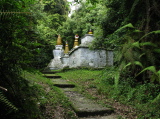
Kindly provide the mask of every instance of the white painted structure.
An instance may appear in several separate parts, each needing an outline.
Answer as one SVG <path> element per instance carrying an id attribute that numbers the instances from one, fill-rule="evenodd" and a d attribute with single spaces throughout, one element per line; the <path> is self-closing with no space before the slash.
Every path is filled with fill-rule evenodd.
<path id="1" fill-rule="evenodd" d="M 81 45 L 72 49 L 68 54 L 64 54 L 63 52 L 62 45 L 57 45 L 55 50 L 53 50 L 54 59 L 52 59 L 48 67 L 50 67 L 50 69 L 63 69 L 64 67 L 75 68 L 80 67 L 97 68 L 103 68 L 107 66 L 113 66 L 113 51 L 108 51 L 100 49 L 94 50 L 90 50 L 89 47 L 92 43 L 94 39 L 94 36 L 91 34 L 86 34 L 81 40 Z"/>

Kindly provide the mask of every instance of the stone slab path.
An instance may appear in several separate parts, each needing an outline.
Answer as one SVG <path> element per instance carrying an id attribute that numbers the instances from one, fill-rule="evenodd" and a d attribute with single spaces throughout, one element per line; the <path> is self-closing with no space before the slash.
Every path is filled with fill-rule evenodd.
<path id="1" fill-rule="evenodd" d="M 53 85 L 61 88 L 74 88 L 75 86 L 75 85 L 65 80 L 61 79 L 52 79 L 52 82 L 55 84 Z"/>
<path id="2" fill-rule="evenodd" d="M 53 78 L 53 79 L 57 78 L 61 78 L 61 76 L 58 76 L 54 74 L 44 74 L 44 77 L 49 78 Z"/>
<path id="3" fill-rule="evenodd" d="M 50 78 L 53 82 L 54 86 L 61 88 L 66 96 L 70 100 L 72 107 L 76 113 L 79 118 L 80 119 L 116 119 L 117 117 L 116 115 L 112 115 L 112 114 L 114 111 L 113 109 L 105 107 L 97 103 L 92 100 L 87 98 L 75 90 L 75 85 L 68 81 L 63 79 L 57 78 L 56 74 L 52 74 L 51 72 L 48 72 L 44 74 L 45 77 Z"/>
<path id="4" fill-rule="evenodd" d="M 96 103 L 90 99 L 89 99 L 85 97 L 81 94 L 75 91 L 64 91 L 64 92 L 69 99 L 72 103 L 72 106 L 78 117 L 85 117 L 90 116 L 103 115 L 107 114 L 107 115 L 112 113 L 113 111 L 114 110 L 104 107 L 103 106 Z"/>

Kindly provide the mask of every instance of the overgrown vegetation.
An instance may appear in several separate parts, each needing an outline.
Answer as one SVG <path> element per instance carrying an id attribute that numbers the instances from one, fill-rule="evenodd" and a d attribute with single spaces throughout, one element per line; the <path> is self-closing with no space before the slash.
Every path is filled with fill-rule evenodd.
<path id="1" fill-rule="evenodd" d="M 116 83 L 114 79 L 115 76 L 117 71 L 115 67 L 111 67 L 103 70 L 83 69 L 78 69 L 66 70 L 65 72 L 59 73 L 57 74 L 62 76 L 62 78 L 70 81 L 75 83 L 77 90 L 85 95 L 89 98 L 95 99 L 104 105 L 109 106 L 110 103 L 113 107 L 118 100 L 120 102 L 131 107 L 128 109 L 124 109 L 127 108 L 122 106 L 121 110 L 117 110 L 121 112 L 119 114 L 123 116 L 123 117 L 127 116 L 129 118 L 133 118 L 133 119 L 137 117 L 138 119 L 145 118 L 150 118 L 152 119 L 159 118 L 159 111 L 155 111 L 159 109 L 159 108 L 157 100 L 155 100 L 155 97 L 159 94 L 160 88 L 158 84 L 144 83 L 145 84 L 135 82 L 133 77 L 123 78 L 121 76 L 119 84 L 116 87 Z M 131 113 L 130 115 L 125 115 L 126 111 L 128 114 Z M 126 74 L 126 72 L 123 73 Z M 116 105 L 115 108 L 117 108 Z"/>
<path id="2" fill-rule="evenodd" d="M 160 15 L 159 17 L 160 10 L 158 6 L 160 3 L 158 0 L 145 0 L 147 1 L 133 0 L 129 1 L 123 0 L 98 0 L 90 1 L 92 0 L 87 0 L 87 2 L 82 1 L 78 1 L 77 3 L 82 2 L 82 5 L 61 28 L 63 33 L 66 38 L 65 33 L 63 30 L 68 29 L 68 34 L 73 34 L 77 33 L 83 36 L 90 28 L 94 29 L 95 41 L 92 48 L 97 48 L 110 49 L 114 50 L 115 57 L 114 58 L 114 67 L 106 69 L 101 76 L 101 78 L 97 80 L 98 84 L 98 89 L 102 92 L 107 96 L 117 100 L 123 103 L 133 105 L 138 109 L 142 111 L 146 115 L 140 114 L 138 118 L 159 118 L 159 112 L 155 111 L 160 109 L 157 105 L 159 101 L 160 92 L 159 87 L 160 82 L 159 59 L 159 41 L 158 41 L 160 33 Z M 74 31 L 72 27 L 73 26 L 68 24 L 74 24 Z"/>
<path id="3" fill-rule="evenodd" d="M 35 83 L 31 83 L 22 76 L 22 72 L 25 70 L 34 72 L 34 67 L 40 70 L 46 66 L 49 62 L 52 57 L 52 53 L 51 52 L 54 46 L 54 41 L 57 34 L 56 29 L 61 25 L 60 23 L 64 21 L 66 17 L 67 13 L 67 6 L 65 6 L 66 2 L 61 0 L 53 1 L 55 0 L 45 0 L 41 1 L 33 0 L 16 0 L 18 1 L 10 0 L 1 0 L 0 3 L 1 10 L 0 11 L 0 34 L 1 32 L 0 41 L 0 86 L 0 103 L 1 107 L 0 112 L 0 118 L 5 118 L 20 119 L 24 118 L 28 119 L 35 118 L 45 118 L 41 111 L 42 111 L 40 106 L 39 108 L 37 104 L 41 96 L 45 96 L 45 92 L 43 91 L 43 87 Z M 52 34 L 46 35 L 47 30 L 51 31 L 51 28 L 54 33 L 55 37 L 51 37 Z M 56 101 L 57 94 L 54 94 L 57 90 L 49 95 L 51 98 L 53 94 Z M 56 5 L 63 6 L 63 8 L 56 9 Z M 45 105 L 48 99 L 44 99 L 46 100 L 41 100 Z M 43 24 L 43 28 L 39 27 Z M 57 18 L 57 21 L 53 20 Z M 55 88 L 51 87 L 53 90 Z"/>
<path id="4" fill-rule="evenodd" d="M 77 84 L 86 83 L 90 80 L 93 84 L 88 85 L 88 87 L 97 87 L 98 90 L 105 95 L 126 104 L 134 106 L 139 110 L 140 110 L 138 118 L 159 118 L 159 111 L 160 89 L 159 55 L 160 51 L 159 45 L 160 27 L 160 8 L 159 10 L 160 0 L 147 0 L 143 1 L 139 0 L 132 0 L 128 1 L 124 0 L 86 0 L 86 3 L 82 0 L 76 0 L 76 2 L 82 6 L 69 18 L 67 18 L 68 12 L 68 3 L 64 0 L 1 0 L 0 3 L 1 10 L 0 11 L 0 62 L 0 100 L 1 110 L 0 114 L 1 118 L 10 118 L 14 119 L 27 118 L 45 118 L 45 114 L 41 114 L 45 109 L 49 100 L 53 105 L 57 105 L 56 100 L 64 98 L 56 94 L 62 94 L 56 88 L 51 86 L 50 81 L 43 78 L 40 82 L 31 77 L 35 77 L 27 72 L 27 80 L 22 75 L 24 70 L 30 71 L 35 71 L 34 67 L 40 70 L 46 66 L 52 58 L 52 51 L 54 47 L 57 35 L 60 33 L 64 39 L 63 43 L 66 39 L 69 43 L 71 49 L 73 45 L 74 35 L 78 33 L 80 37 L 87 33 L 89 29 L 93 29 L 95 37 L 95 41 L 92 48 L 113 49 L 115 54 L 114 63 L 114 67 L 106 68 L 98 78 L 99 71 L 87 70 L 79 70 L 81 71 L 72 70 L 73 73 L 69 75 L 65 74 L 65 78 L 73 78 L 69 76 L 77 77 L 77 79 L 80 79 L 80 83 L 76 81 Z M 53 93 L 49 92 L 47 94 L 43 88 L 44 85 L 42 80 L 46 81 L 45 84 L 53 90 Z M 69 111 L 67 118 L 74 116 Z M 53 114 L 46 114 L 50 116 L 48 118 L 52 118 Z M 65 98 L 63 102 L 67 102 Z M 92 79 L 96 79 L 93 82 Z M 51 97 L 55 97 L 52 100 Z"/>
<path id="5" fill-rule="evenodd" d="M 42 113 L 39 113 L 40 118 L 48 119 L 55 118 L 55 119 L 62 118 L 70 119 L 71 118 L 76 119 L 76 116 L 74 112 L 71 107 L 70 103 L 63 93 L 60 89 L 54 86 L 51 79 L 48 79 L 41 76 L 43 76 L 40 72 L 34 73 L 24 72 L 23 78 L 24 76 L 30 83 L 30 87 L 35 87 L 36 85 L 36 92 L 35 90 L 37 96 L 36 101 L 37 106 L 39 110 Z M 34 112 L 33 109 L 32 112 Z M 26 91 L 25 93 L 27 93 Z"/>

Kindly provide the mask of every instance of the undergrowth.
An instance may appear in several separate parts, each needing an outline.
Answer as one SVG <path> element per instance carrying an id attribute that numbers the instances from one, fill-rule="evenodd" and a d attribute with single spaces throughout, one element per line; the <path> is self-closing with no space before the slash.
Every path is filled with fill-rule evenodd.
<path id="1" fill-rule="evenodd" d="M 36 89 L 38 90 L 42 90 L 39 93 L 39 98 L 38 102 L 37 102 L 44 117 L 44 119 L 57 119 L 62 118 L 69 119 L 71 118 L 76 119 L 75 113 L 74 112 L 71 108 L 71 104 L 70 103 L 63 93 L 60 89 L 54 86 L 51 80 L 44 77 L 43 78 L 43 74 L 39 73 L 40 72 L 33 74 L 26 72 L 25 73 L 25 78 L 31 82 L 30 84 L 33 85 L 38 85 L 41 87 Z"/>
<path id="2" fill-rule="evenodd" d="M 95 88 L 97 89 L 99 93 L 103 94 L 106 98 L 107 99 L 112 99 L 121 102 L 121 103 L 132 107 L 136 109 L 137 117 L 139 119 L 152 119 L 159 118 L 160 112 L 156 110 L 160 110 L 159 102 L 160 96 L 158 96 L 160 91 L 160 86 L 157 84 L 155 84 L 147 82 L 139 82 L 132 77 L 126 76 L 129 78 L 125 78 L 122 76 L 120 76 L 119 83 L 115 87 L 115 80 L 114 80 L 117 70 L 115 67 L 110 67 L 103 70 L 82 69 L 77 69 L 67 70 L 62 73 L 58 73 L 58 75 L 61 75 L 63 79 L 69 80 L 73 82 L 77 85 L 78 90 L 85 93 L 86 89 L 91 88 Z M 123 72 L 127 75 L 129 73 Z"/>
<path id="3" fill-rule="evenodd" d="M 56 74 L 62 76 L 63 79 L 69 80 L 73 82 L 76 86 L 76 89 L 80 91 L 80 92 L 84 92 L 86 88 L 92 88 L 96 87 L 94 80 L 98 79 L 99 75 L 100 75 L 102 70 L 100 69 L 95 69 L 97 70 L 84 68 L 80 68 L 78 69 L 65 69 L 63 72 L 59 73 Z M 93 83 L 90 83 L 91 82 Z"/>
<path id="4" fill-rule="evenodd" d="M 160 110 L 160 106 L 158 105 L 157 105 L 159 101 L 158 100 L 160 99 L 157 99 L 153 104 L 153 100 L 159 95 L 160 90 L 160 86 L 157 84 L 155 84 L 147 82 L 140 82 L 131 77 L 125 78 L 128 76 L 123 77 L 123 75 L 120 77 L 119 81 L 118 86 L 115 86 L 114 75 L 115 77 L 115 72 L 117 71 L 115 67 L 111 67 L 113 68 L 106 68 L 103 72 L 101 76 L 96 80 L 97 84 L 97 89 L 98 87 L 99 92 L 103 93 L 107 98 L 111 98 L 120 102 L 127 105 L 130 105 L 137 109 L 137 111 L 138 119 L 144 119 L 148 118 L 152 119 L 159 118 L 160 112 L 156 110 Z M 126 75 L 129 73 L 125 72 L 124 74 Z"/>
<path id="5" fill-rule="evenodd" d="M 76 119 L 75 113 L 74 112 L 71 107 L 70 103 L 61 90 L 54 86 L 51 80 L 44 77 L 43 76 L 40 72 L 36 71 L 34 73 L 30 73 L 26 71 L 22 72 L 21 80 L 22 78 L 20 87 L 17 86 L 17 90 L 14 86 L 16 92 L 18 93 L 14 94 L 10 90 L 5 93 L 4 93 L 6 97 L 8 97 L 10 103 L 8 104 L 11 108 L 13 106 L 10 104 L 13 104 L 17 110 L 16 111 L 12 111 L 12 110 L 6 107 L 2 107 L 4 105 L 1 105 L 1 110 L 0 117 L 2 119 L 23 119 L 21 118 L 30 119 L 57 119 L 61 118 L 70 119 Z M 10 96 L 7 95 L 9 94 Z"/>

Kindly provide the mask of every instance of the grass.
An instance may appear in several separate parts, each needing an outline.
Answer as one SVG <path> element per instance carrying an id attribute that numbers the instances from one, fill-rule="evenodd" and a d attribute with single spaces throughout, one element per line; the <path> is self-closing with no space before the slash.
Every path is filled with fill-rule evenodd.
<path id="1" fill-rule="evenodd" d="M 155 101 L 152 101 L 153 99 L 152 95 L 156 93 L 154 90 L 156 85 L 150 84 L 137 84 L 134 88 L 130 86 L 133 82 L 132 81 L 131 83 L 132 79 L 127 79 L 121 80 L 117 88 L 115 90 L 113 77 L 114 73 L 114 70 L 106 69 L 108 70 L 104 70 L 82 69 L 66 69 L 61 72 L 56 73 L 56 75 L 58 75 L 62 76 L 62 79 L 68 80 L 76 85 L 76 90 L 80 92 L 86 96 L 87 97 L 93 99 L 99 103 L 104 104 L 102 105 L 108 106 L 108 104 L 110 104 L 119 110 L 121 114 L 126 116 L 125 112 L 129 118 L 134 118 L 134 116 L 137 116 L 137 119 L 141 119 L 150 118 L 150 119 L 159 118 L 158 114 L 160 113 L 155 110 L 159 109 L 159 104 L 157 101 L 159 98 Z M 42 74 L 38 72 L 33 74 L 31 73 L 25 72 L 23 75 L 29 82 L 30 87 L 33 87 L 34 91 L 38 93 L 37 95 L 37 99 L 33 98 L 35 100 L 36 100 L 39 105 L 40 111 L 44 113 L 41 117 L 55 118 L 56 119 L 56 117 L 51 117 L 59 114 L 56 113 L 58 112 L 62 113 L 58 116 L 61 118 L 71 119 L 69 118 L 75 119 L 76 117 L 73 111 L 70 107 L 70 103 L 69 103 L 67 98 L 64 95 L 58 88 L 54 87 L 52 81 L 44 77 L 43 76 Z M 134 109 L 129 107 L 130 105 L 135 107 L 137 110 Z M 118 106 L 114 104 L 119 104 L 120 101 L 121 103 L 122 104 Z M 157 89 L 159 89 L 159 85 L 158 87 L 157 85 Z M 51 75 L 55 75 L 53 74 L 48 74 Z M 158 93 L 159 90 L 157 90 L 157 93 Z M 116 100 L 116 102 L 113 101 Z"/>
<path id="2" fill-rule="evenodd" d="M 88 88 L 95 88 L 95 83 L 94 81 L 98 79 L 102 71 L 102 70 L 85 69 L 70 69 L 72 70 L 67 70 L 61 73 L 58 73 L 56 74 L 62 76 L 62 78 L 70 81 L 74 83 L 77 87 L 77 89 L 81 90 L 82 93 L 83 91 L 84 90 Z"/>
<path id="3" fill-rule="evenodd" d="M 74 119 L 78 118 L 76 117 L 74 112 L 71 108 L 71 104 L 70 103 L 63 93 L 60 89 L 54 86 L 51 80 L 44 77 L 42 76 L 44 75 L 39 72 L 37 71 L 38 72 L 30 73 L 25 71 L 22 76 L 29 82 L 30 87 L 35 87 L 35 90 L 32 90 L 36 92 L 36 95 L 33 96 L 35 97 L 34 100 L 36 101 L 38 109 L 39 108 L 40 113 L 38 114 L 42 115 L 37 118 L 44 119 L 52 118 L 57 119 L 61 118 L 70 119 Z"/>
<path id="4" fill-rule="evenodd" d="M 133 83 L 133 79 L 127 79 L 121 80 L 116 89 L 115 89 L 114 85 L 114 81 L 113 77 L 115 73 L 113 68 L 109 69 L 101 70 L 81 69 L 76 69 L 66 70 L 61 73 L 56 74 L 62 76 L 62 78 L 68 80 L 72 82 L 76 85 L 77 90 L 85 95 L 89 98 L 91 98 L 97 101 L 102 104 L 107 106 L 107 103 L 113 103 L 112 106 L 114 106 L 114 102 L 116 104 L 122 103 L 121 104 L 118 108 L 115 104 L 115 108 L 117 108 L 123 116 L 127 116 L 127 118 L 133 118 L 137 116 L 137 119 L 142 119 L 151 118 L 149 119 L 159 118 L 159 112 L 155 110 L 159 109 L 159 106 L 154 104 L 155 103 L 151 103 L 151 99 L 153 99 L 152 95 L 155 93 L 156 95 L 156 92 L 152 92 L 153 89 L 154 91 L 156 85 L 148 84 L 137 84 L 133 89 L 130 85 Z M 97 94 L 96 90 L 97 91 L 99 92 Z M 127 111 L 127 115 L 125 114 Z"/>
<path id="5" fill-rule="evenodd" d="M 102 96 L 98 97 L 99 93 L 98 95 L 97 84 L 98 86 L 97 81 L 101 76 L 103 70 L 101 68 L 100 70 L 96 69 L 97 70 L 91 69 L 69 69 L 71 70 L 66 70 L 60 73 L 57 73 L 57 75 L 59 75 L 64 79 L 69 81 L 76 85 L 76 89 L 75 90 L 79 92 L 85 96 L 90 99 L 92 99 L 96 101 L 101 104 L 102 104 L 107 107 L 111 107 L 110 106 L 106 104 L 104 105 L 103 101 L 100 100 L 103 98 L 105 98 L 105 96 Z"/>

